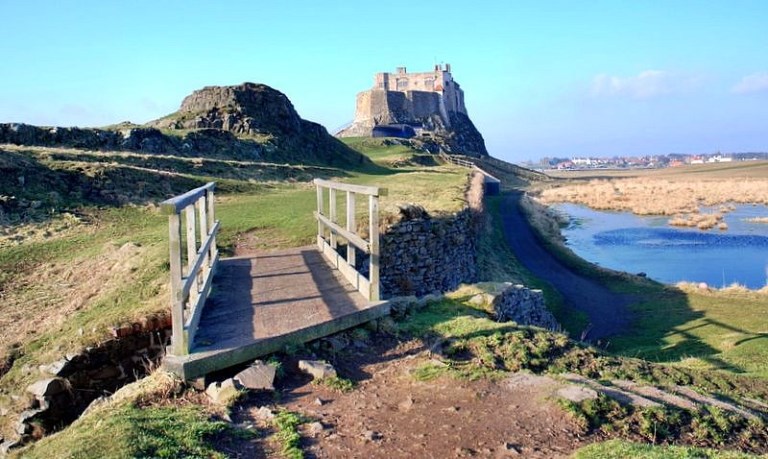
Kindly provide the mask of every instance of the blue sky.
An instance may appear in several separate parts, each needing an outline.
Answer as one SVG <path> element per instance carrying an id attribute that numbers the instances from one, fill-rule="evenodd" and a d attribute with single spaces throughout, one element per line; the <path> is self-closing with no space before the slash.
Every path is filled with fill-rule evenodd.
<path id="1" fill-rule="evenodd" d="M 406 65 L 410 71 L 430 70 L 435 63 L 448 62 L 465 92 L 469 114 L 485 138 L 491 155 L 516 162 L 545 156 L 632 155 L 677 152 L 768 151 L 768 1 L 485 1 L 418 1 L 356 2 L 322 1 L 267 2 L 230 0 L 226 2 L 178 1 L 0 1 L 0 122 L 26 122 L 31 124 L 97 126 L 124 121 L 145 122 L 176 110 L 185 95 L 203 86 L 237 84 L 246 81 L 265 83 L 287 94 L 302 116 L 333 129 L 353 119 L 355 94 L 371 86 L 374 73 Z"/>

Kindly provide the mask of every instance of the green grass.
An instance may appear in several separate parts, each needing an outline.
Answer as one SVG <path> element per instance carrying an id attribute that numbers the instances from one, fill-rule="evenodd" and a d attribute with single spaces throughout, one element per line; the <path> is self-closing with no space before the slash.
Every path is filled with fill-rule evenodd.
<path id="1" fill-rule="evenodd" d="M 115 458 L 222 458 L 227 457 L 213 447 L 214 440 L 226 441 L 225 437 L 229 438 L 246 436 L 248 432 L 236 429 L 226 422 L 215 420 L 210 413 L 200 406 L 194 405 L 177 396 L 182 394 L 180 381 L 165 373 L 157 372 L 139 382 L 119 390 L 111 400 L 97 406 L 66 429 L 56 434 L 45 438 L 11 455 L 11 457 L 36 458 L 76 458 L 80 459 Z"/>
<path id="2" fill-rule="evenodd" d="M 663 446 L 635 443 L 622 440 L 610 440 L 603 442 L 595 443 L 581 448 L 574 455 L 574 459 L 627 459 L 631 458 L 644 459 L 745 459 L 765 457 L 732 451 L 724 451 L 702 448 L 675 446 Z"/>
<path id="3" fill-rule="evenodd" d="M 277 430 L 275 436 L 280 443 L 282 448 L 281 452 L 284 457 L 290 459 L 300 459 L 304 458 L 304 454 L 300 447 L 301 437 L 298 431 L 299 426 L 307 422 L 307 419 L 296 413 L 288 411 L 280 411 L 274 418 L 273 423 Z"/>

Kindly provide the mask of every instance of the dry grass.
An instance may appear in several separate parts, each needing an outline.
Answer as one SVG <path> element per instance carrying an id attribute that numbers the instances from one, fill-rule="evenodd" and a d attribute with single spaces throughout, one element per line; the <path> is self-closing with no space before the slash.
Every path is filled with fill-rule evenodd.
<path id="1" fill-rule="evenodd" d="M 585 183 L 573 183 L 558 187 L 543 190 L 539 198 L 546 204 L 565 202 L 581 204 L 597 210 L 623 211 L 641 215 L 667 215 L 672 217 L 669 223 L 675 226 L 685 226 L 706 229 L 717 227 L 722 230 L 728 229 L 722 221 L 722 214 L 734 209 L 733 204 L 768 204 L 768 179 L 757 178 L 747 179 L 727 178 L 703 180 L 693 180 L 685 175 L 675 180 L 645 177 L 639 178 L 604 179 L 593 179 Z M 701 207 L 719 206 L 718 212 L 709 214 L 701 213 Z"/>

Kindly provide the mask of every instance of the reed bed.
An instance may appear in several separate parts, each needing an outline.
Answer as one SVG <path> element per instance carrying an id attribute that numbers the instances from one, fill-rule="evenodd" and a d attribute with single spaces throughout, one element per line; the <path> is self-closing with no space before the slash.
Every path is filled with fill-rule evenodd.
<path id="1" fill-rule="evenodd" d="M 587 182 L 573 183 L 543 190 L 539 197 L 542 202 L 548 204 L 567 202 L 585 205 L 596 210 L 624 211 L 640 215 L 655 215 L 670 216 L 669 225 L 726 230 L 728 225 L 722 221 L 724 214 L 735 209 L 734 204 L 768 204 L 768 180 L 743 178 L 712 180 L 692 180 L 684 179 L 672 180 L 646 177 L 644 178 L 594 179 Z M 701 208 L 719 206 L 717 212 L 703 213 Z"/>

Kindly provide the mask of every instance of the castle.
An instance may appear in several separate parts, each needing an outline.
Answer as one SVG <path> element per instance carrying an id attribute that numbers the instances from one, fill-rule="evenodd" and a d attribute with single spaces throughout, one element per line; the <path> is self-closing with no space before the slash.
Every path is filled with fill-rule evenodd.
<path id="1" fill-rule="evenodd" d="M 417 137 L 431 140 L 438 145 L 438 149 L 448 153 L 460 153 L 473 156 L 488 155 L 482 137 L 468 117 L 464 99 L 464 93 L 460 86 L 453 78 L 450 64 L 436 65 L 431 72 L 408 73 L 405 67 L 398 67 L 395 73 L 384 72 L 375 74 L 373 88 L 357 94 L 355 118 L 351 125 L 336 134 L 341 137 L 362 136 L 380 136 Z"/>

